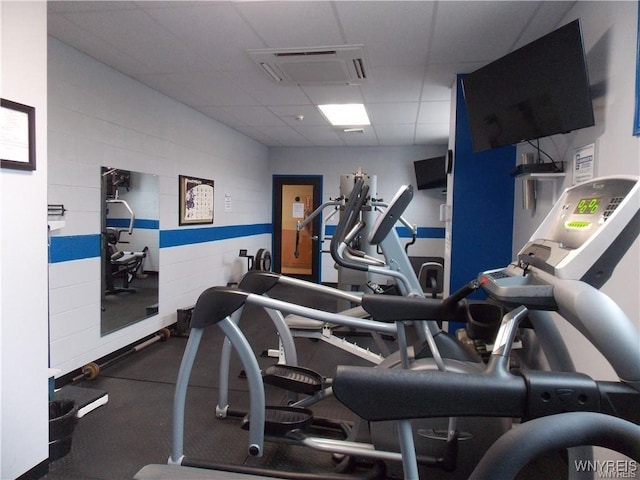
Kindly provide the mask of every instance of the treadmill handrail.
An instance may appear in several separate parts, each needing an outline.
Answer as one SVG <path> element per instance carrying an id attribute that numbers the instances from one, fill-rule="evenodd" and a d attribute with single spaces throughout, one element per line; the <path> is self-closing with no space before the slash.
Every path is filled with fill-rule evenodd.
<path id="1" fill-rule="evenodd" d="M 621 419 L 602 414 L 590 412 L 571 412 L 541 418 L 525 423 L 506 433 L 495 442 L 484 455 L 470 476 L 468 480 L 512 480 L 525 465 L 544 452 L 586 445 L 599 446 L 617 451 L 640 462 L 640 426 Z"/>

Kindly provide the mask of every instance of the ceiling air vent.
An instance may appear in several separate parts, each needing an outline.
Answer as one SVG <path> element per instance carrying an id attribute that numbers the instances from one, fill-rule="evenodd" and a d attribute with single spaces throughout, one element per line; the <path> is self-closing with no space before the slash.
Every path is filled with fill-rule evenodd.
<path id="1" fill-rule="evenodd" d="M 369 69 L 366 59 L 363 45 L 346 45 L 342 46 L 310 48 L 268 49 L 256 49 L 247 51 L 250 56 L 269 76 L 275 82 L 284 85 L 318 85 L 359 84 L 366 83 Z"/>

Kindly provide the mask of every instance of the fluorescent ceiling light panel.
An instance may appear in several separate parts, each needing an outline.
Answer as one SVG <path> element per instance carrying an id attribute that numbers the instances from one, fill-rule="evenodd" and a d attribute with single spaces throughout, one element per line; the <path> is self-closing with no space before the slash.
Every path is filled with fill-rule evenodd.
<path id="1" fill-rule="evenodd" d="M 337 126 L 371 125 L 369 119 L 363 104 L 330 104 L 326 105 L 318 105 L 319 108 L 332 125 Z"/>

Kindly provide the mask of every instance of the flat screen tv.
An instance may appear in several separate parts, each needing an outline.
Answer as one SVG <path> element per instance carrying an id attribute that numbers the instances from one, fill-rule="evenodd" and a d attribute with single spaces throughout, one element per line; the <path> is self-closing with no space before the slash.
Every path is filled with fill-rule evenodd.
<path id="1" fill-rule="evenodd" d="M 502 146 L 562 133 L 594 125 L 593 109 L 581 28 L 579 20 L 575 20 L 543 37 L 463 77 L 461 81 L 466 105 L 474 153 Z"/>
<path id="2" fill-rule="evenodd" d="M 420 160 L 414 162 L 414 166 L 416 179 L 417 190 L 438 189 L 447 188 L 447 157 L 445 156 L 436 157 Z"/>

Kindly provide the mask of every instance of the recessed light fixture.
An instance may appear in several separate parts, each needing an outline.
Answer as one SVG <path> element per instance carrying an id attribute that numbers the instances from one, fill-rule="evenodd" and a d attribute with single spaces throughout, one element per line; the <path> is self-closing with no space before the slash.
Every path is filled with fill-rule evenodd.
<path id="1" fill-rule="evenodd" d="M 347 126 L 370 125 L 369 119 L 363 104 L 328 104 L 326 105 L 318 105 L 318 107 L 331 124 L 335 126 Z"/>

